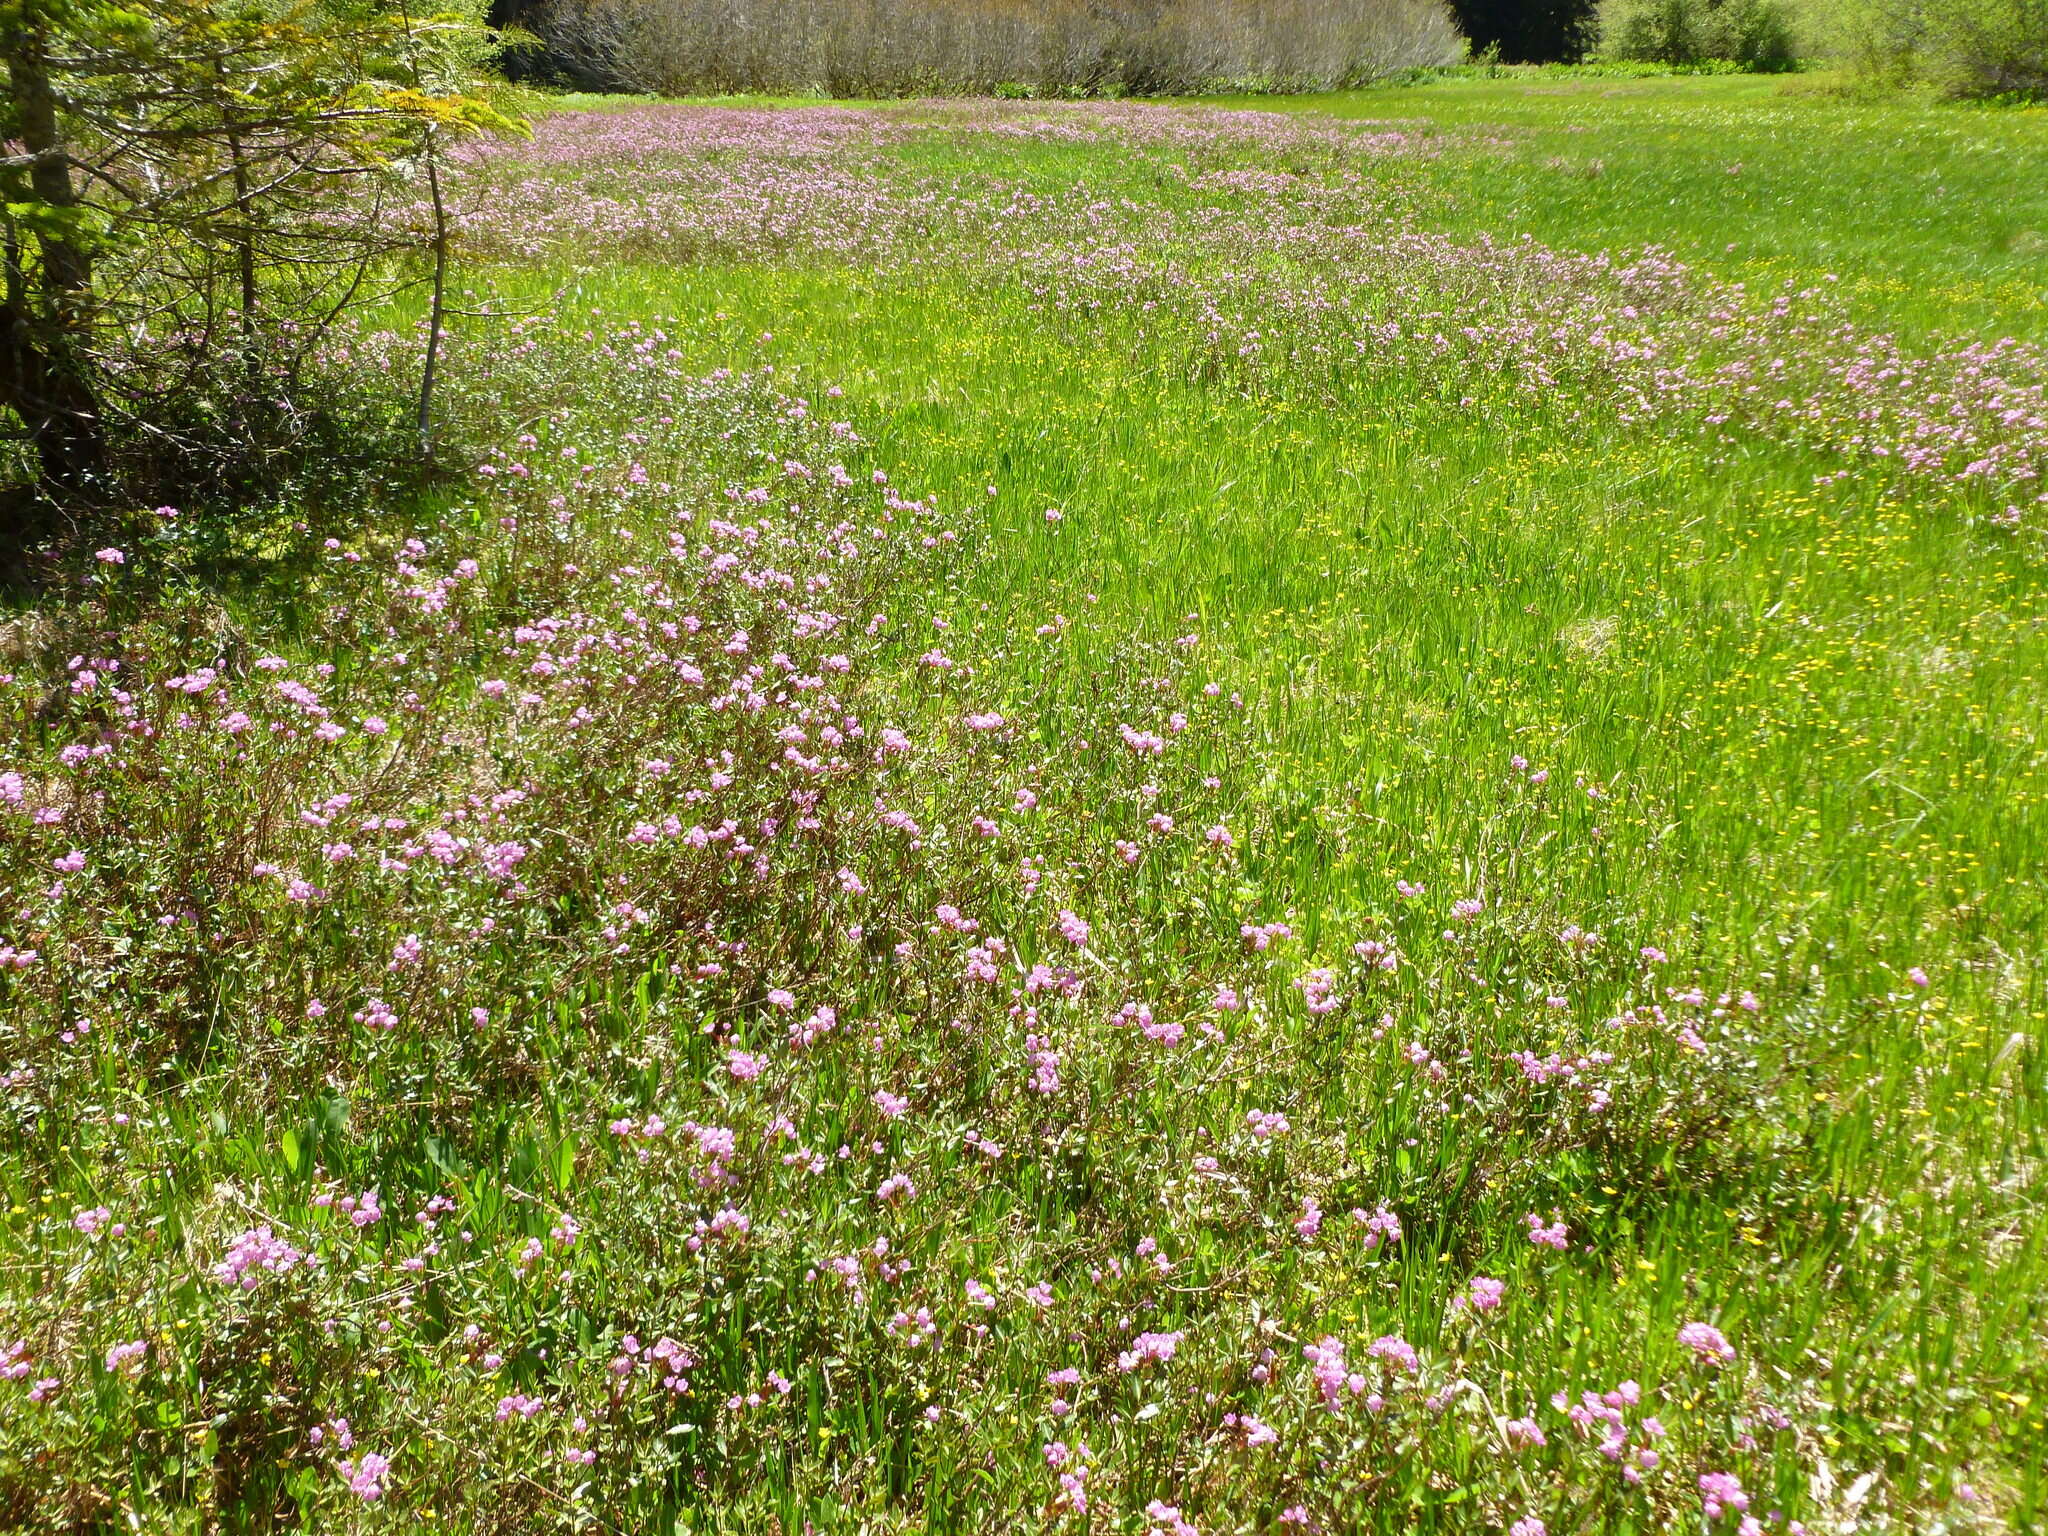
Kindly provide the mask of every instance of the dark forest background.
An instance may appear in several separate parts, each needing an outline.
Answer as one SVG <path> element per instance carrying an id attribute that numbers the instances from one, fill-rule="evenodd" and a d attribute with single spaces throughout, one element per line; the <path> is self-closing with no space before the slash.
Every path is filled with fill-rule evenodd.
<path id="1" fill-rule="evenodd" d="M 1475 57 L 1496 46 L 1502 61 L 1516 63 L 1575 62 L 1583 57 L 1594 41 L 1596 0 L 1449 0 L 1460 28 L 1469 40 Z"/>

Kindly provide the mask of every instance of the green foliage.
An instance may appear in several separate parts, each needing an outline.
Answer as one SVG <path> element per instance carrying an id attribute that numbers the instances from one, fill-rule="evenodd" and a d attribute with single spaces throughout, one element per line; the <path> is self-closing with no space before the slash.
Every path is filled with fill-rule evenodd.
<path id="1" fill-rule="evenodd" d="M 1801 56 L 1788 0 L 1605 0 L 1600 13 L 1600 53 L 1612 59 L 1683 66 L 1728 63 L 1750 71 L 1772 73 L 1795 69 Z"/>
<path id="2" fill-rule="evenodd" d="M 1948 95 L 1971 97 L 2048 97 L 2048 5 L 2041 0 L 1836 0 L 1829 27 L 1837 50 L 1870 79 L 1893 85 L 1927 85 Z"/>
<path id="3" fill-rule="evenodd" d="M 431 174 L 449 139 L 518 128 L 475 83 L 495 44 L 474 7 L 414 16 L 400 0 L 297 0 L 257 7 L 231 0 L 165 0 L 140 12 L 102 0 L 16 0 L 6 21 L 7 90 L 0 100 L 0 136 L 28 150 L 0 165 L 8 272 L 0 323 L 0 406 L 41 453 L 43 490 L 84 503 L 200 494 L 210 485 L 260 485 L 267 464 L 293 452 L 317 403 L 306 394 L 331 326 L 404 279 L 406 257 L 434 240 L 434 230 L 390 221 L 386 209 L 414 177 Z M 19 558 L 36 528 L 12 522 L 0 557 Z"/>
<path id="4" fill-rule="evenodd" d="M 1679 76 L 1668 66 L 1598 65 L 1536 71 L 1497 81 L 1465 78 L 1304 103 L 1306 110 L 1335 110 L 1363 117 L 1422 118 L 1463 151 L 1498 138 L 1492 153 L 1449 153 L 1411 180 L 1417 220 L 1469 236 L 1509 229 L 1569 248 L 1666 248 L 1690 265 L 1731 276 L 1760 291 L 1796 274 L 1836 274 L 1841 295 L 1870 329 L 1901 331 L 1922 343 L 1955 334 L 2048 339 L 2048 180 L 2014 172 L 2048 157 L 2048 113 L 1962 112 L 1923 93 L 1845 90 L 1841 74 Z M 1842 234 L 1842 208 L 1859 210 L 1853 241 Z"/>

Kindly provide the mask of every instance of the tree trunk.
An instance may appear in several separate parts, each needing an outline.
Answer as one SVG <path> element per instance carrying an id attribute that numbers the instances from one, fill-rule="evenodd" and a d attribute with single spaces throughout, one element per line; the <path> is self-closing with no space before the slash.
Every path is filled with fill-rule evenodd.
<path id="1" fill-rule="evenodd" d="M 93 316 L 93 259 L 84 241 L 61 224 L 30 232 L 38 257 L 32 273 L 19 236 L 9 229 L 6 300 L 0 308 L 0 399 L 21 417 L 32 438 L 46 488 L 72 494 L 87 490 L 105 468 L 105 433 L 84 356 Z M 39 6 L 28 0 L 6 40 L 9 88 L 24 151 L 30 156 L 29 183 L 33 200 L 62 219 L 77 209 L 78 201 L 47 62 L 46 37 Z"/>
<path id="2" fill-rule="evenodd" d="M 433 456 L 432 425 L 432 405 L 445 318 L 445 290 L 448 262 L 448 230 L 446 209 L 438 173 L 438 143 L 429 127 L 425 146 L 427 177 L 434 220 L 433 263 L 427 342 L 417 409 L 417 433 L 422 460 L 431 461 Z"/>

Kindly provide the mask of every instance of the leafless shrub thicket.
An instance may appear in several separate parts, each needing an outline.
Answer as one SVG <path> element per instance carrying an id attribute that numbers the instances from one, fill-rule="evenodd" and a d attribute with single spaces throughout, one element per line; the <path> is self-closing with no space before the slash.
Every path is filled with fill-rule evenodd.
<path id="1" fill-rule="evenodd" d="M 668 94 L 713 92 L 822 93 L 841 97 L 1028 92 L 1034 95 L 1180 94 L 1231 86 L 1287 91 L 1340 88 L 1403 70 L 1455 62 L 1465 49 L 1444 0 L 809 0 L 554 0 L 532 20 L 563 72 L 587 84 Z"/>

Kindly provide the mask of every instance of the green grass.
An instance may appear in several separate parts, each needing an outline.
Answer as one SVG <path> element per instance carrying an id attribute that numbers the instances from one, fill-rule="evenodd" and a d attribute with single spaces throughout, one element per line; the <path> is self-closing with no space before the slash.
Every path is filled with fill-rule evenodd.
<path id="1" fill-rule="evenodd" d="M 2032 557 L 1907 490 L 1813 487 L 1813 457 L 1755 444 L 1727 448 L 1560 411 L 1462 410 L 1400 378 L 1338 394 L 1272 375 L 1247 391 L 1187 383 L 1177 357 L 1111 322 L 1094 335 L 1049 330 L 1024 302 L 972 280 L 736 266 L 675 270 L 625 264 L 497 279 L 613 315 L 677 316 L 729 364 L 771 359 L 847 388 L 850 413 L 950 504 L 999 483 L 1002 514 L 972 597 L 999 633 L 1096 594 L 1107 627 L 1163 637 L 1187 611 L 1222 629 L 1259 689 L 1313 701 L 1275 745 L 1300 767 L 1284 787 L 1311 800 L 1386 776 L 1568 737 L 1583 771 L 1649 786 L 1663 819 L 1655 830 L 1702 886 L 1644 885 L 1672 913 L 1709 889 L 1742 928 L 1833 905 L 1831 920 L 1898 932 L 1973 897 L 1971 926 L 2013 924 L 2004 937 L 2029 949 L 2041 917 L 2025 851 L 2039 845 L 2042 587 Z M 2048 228 L 2048 186 L 2008 172 L 2048 146 L 2048 113 L 1972 111 L 1831 95 L 1805 77 L 1442 83 L 1237 104 L 1428 125 L 1451 142 L 1506 135 L 1512 148 L 1385 164 L 1389 199 L 1427 224 L 1592 251 L 1656 243 L 1742 282 L 1841 275 L 1859 319 L 1903 332 L 2037 335 L 2048 298 L 2048 235 L 2030 247 L 2013 232 Z M 917 167 L 1143 196 L 1146 173 L 1101 154 L 939 141 L 905 150 Z M 1567 149 L 1608 164 L 1598 179 L 1549 167 Z M 1591 622 L 1613 634 L 1589 656 L 1559 638 Z M 1074 514 L 1057 540 L 1031 522 L 1042 503 Z M 1903 857 L 1927 861 L 1910 881 L 1873 874 Z M 1426 774 L 1410 788 L 1425 801 L 1443 788 Z"/>
<path id="2" fill-rule="evenodd" d="M 1511 145 L 1505 155 L 1456 157 L 1425 174 L 1431 221 L 1454 229 L 1519 234 L 1577 250 L 1661 244 L 1691 263 L 1756 285 L 1837 273 L 1865 318 L 1907 333 L 1952 332 L 2048 336 L 2048 185 L 2030 170 L 2048 153 L 2048 109 L 1963 109 L 1906 98 L 1854 94 L 1831 76 L 1525 81 L 1461 79 L 1339 96 L 1279 99 L 1261 107 L 1426 123 L 1455 142 L 1498 136 Z"/>
<path id="3" fill-rule="evenodd" d="M 685 274 L 619 272 L 570 290 L 611 314 L 679 315 L 713 323 L 714 355 L 736 362 L 766 356 L 812 380 L 840 382 L 886 458 L 911 465 L 950 504 L 1001 487 L 988 560 L 961 596 L 995 635 L 1088 605 L 1106 631 L 1164 639 L 1196 613 L 1260 694 L 1301 701 L 1272 744 L 1291 769 L 1276 788 L 1312 803 L 1391 779 L 1406 786 L 1391 820 L 1406 825 L 1444 792 L 1440 766 L 1569 743 L 1574 767 L 1604 781 L 1624 777 L 1655 801 L 1636 833 L 1681 856 L 1700 887 L 1645 884 L 1639 897 L 1675 916 L 1710 890 L 1736 930 L 1834 903 L 1831 920 L 1909 931 L 1968 895 L 1996 900 L 1974 918 L 2029 946 L 2041 915 L 2024 851 L 2039 837 L 2042 588 L 2026 553 L 1870 489 L 1815 490 L 1810 459 L 1778 449 L 1709 456 L 1693 444 L 1537 414 L 1458 412 L 1397 382 L 1340 396 L 1203 389 L 1109 335 L 1084 348 L 945 285 L 725 270 Z M 1303 905 L 1355 906 L 1358 890 L 1315 891 Z M 1033 520 L 1044 505 L 1068 512 L 1056 538 Z M 1913 881 L 1895 878 L 1901 855 L 1927 861 Z M 1589 623 L 1605 637 L 1589 647 L 1572 640 Z M 1872 906 L 1873 879 L 1894 906 Z"/>

